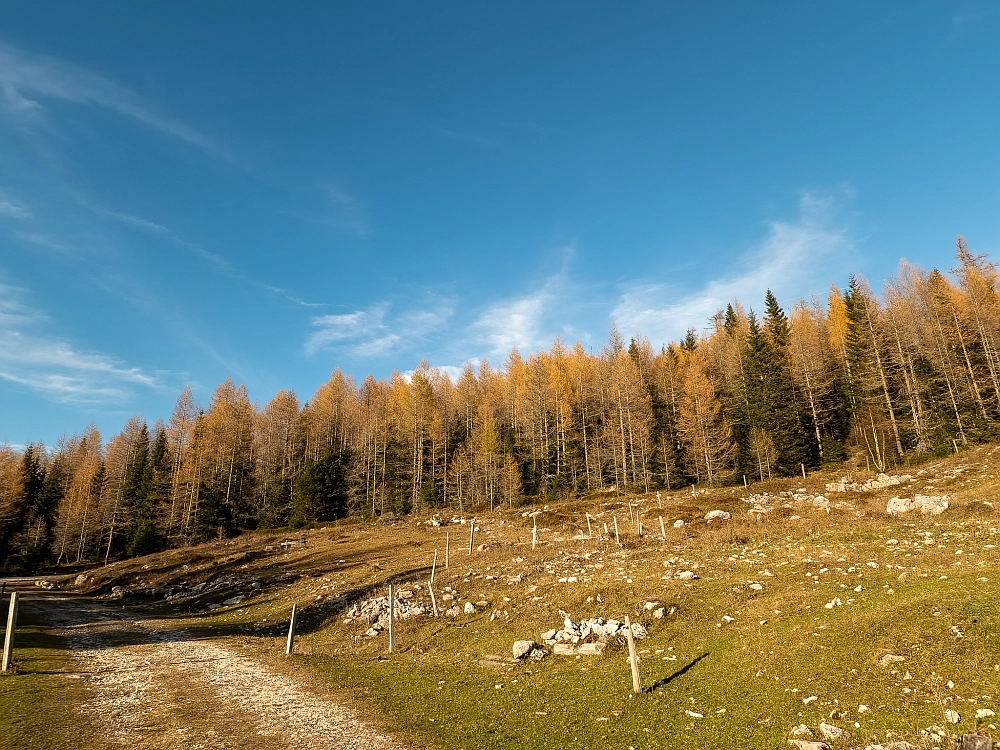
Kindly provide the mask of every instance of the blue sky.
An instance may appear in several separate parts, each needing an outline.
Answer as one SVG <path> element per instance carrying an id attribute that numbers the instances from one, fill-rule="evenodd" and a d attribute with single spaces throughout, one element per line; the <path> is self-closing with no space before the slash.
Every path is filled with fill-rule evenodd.
<path id="1" fill-rule="evenodd" d="M 203 404 L 226 376 L 244 384 L 261 404 L 284 387 L 307 399 L 337 365 L 357 378 L 413 369 L 422 359 L 451 368 L 478 357 L 500 366 L 513 345 L 527 352 L 547 347 L 555 335 L 598 349 L 614 319 L 627 337 L 640 329 L 657 345 L 678 337 L 735 297 L 758 309 L 769 285 L 785 306 L 860 271 L 878 288 L 903 256 L 926 267 L 951 267 L 955 233 L 964 234 L 974 251 L 994 253 L 998 244 L 1000 14 L 990 2 L 899 3 L 207 3 L 7 3 L 0 11 L 0 442 L 47 441 L 95 422 L 108 437 L 133 413 L 166 418 L 186 382 Z"/>

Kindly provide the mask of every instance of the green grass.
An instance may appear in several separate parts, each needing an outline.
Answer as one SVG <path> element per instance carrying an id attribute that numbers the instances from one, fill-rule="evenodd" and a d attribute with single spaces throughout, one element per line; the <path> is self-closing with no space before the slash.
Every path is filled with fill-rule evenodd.
<path id="1" fill-rule="evenodd" d="M 0 748 L 23 750 L 49 749 L 58 750 L 85 747 L 96 750 L 108 747 L 91 721 L 79 712 L 79 706 L 87 699 L 85 680 L 72 672 L 73 666 L 62 640 L 40 627 L 29 609 L 21 607 L 14 656 L 15 671 L 0 674 Z"/>

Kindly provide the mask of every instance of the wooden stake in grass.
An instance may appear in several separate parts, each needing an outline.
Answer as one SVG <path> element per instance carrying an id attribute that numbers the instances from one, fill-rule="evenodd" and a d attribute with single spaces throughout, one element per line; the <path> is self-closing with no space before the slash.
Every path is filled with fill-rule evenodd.
<path id="1" fill-rule="evenodd" d="M 806 471 L 804 465 L 804 463 L 800 463 L 803 479 L 806 479 Z"/>
<path id="2" fill-rule="evenodd" d="M 615 515 L 614 520 L 614 528 L 615 532 L 616 544 L 620 544 L 620 539 L 618 525 L 617 521 L 617 517 Z"/>
<path id="3" fill-rule="evenodd" d="M 470 527 L 469 554 L 472 554 L 473 550 L 474 541 L 475 525 L 475 518 L 473 518 Z"/>
<path id="4" fill-rule="evenodd" d="M 606 522 L 604 522 L 603 525 L 604 532 L 604 536 L 605 538 L 609 538 L 609 530 L 608 526 Z"/>
<path id="5" fill-rule="evenodd" d="M 450 544 L 450 532 L 446 532 L 446 542 L 445 565 L 445 569 L 449 569 Z"/>
<path id="6" fill-rule="evenodd" d="M 626 614 L 625 623 L 626 633 L 629 651 L 629 661 L 631 669 L 633 688 L 633 693 L 638 694 L 642 692 L 638 668 L 638 658 L 635 645 L 634 637 L 631 626 L 630 618 Z"/>
<path id="7" fill-rule="evenodd" d="M 388 625 L 389 643 L 388 650 L 390 654 L 393 653 L 395 645 L 394 629 L 395 611 L 395 607 L 394 586 L 390 582 L 389 587 L 389 618 Z"/>
<path id="8" fill-rule="evenodd" d="M 642 539 L 642 533 L 643 529 L 641 520 L 640 519 L 637 523 L 637 534 L 638 538 Z"/>
<path id="9" fill-rule="evenodd" d="M 438 551 L 436 548 L 434 552 L 434 557 L 432 565 L 432 570 L 430 578 L 430 586 L 433 586 L 435 576 L 437 559 L 438 559 Z"/>
<path id="10" fill-rule="evenodd" d="M 664 521 L 662 516 L 659 517 L 659 518 L 661 529 L 661 535 L 664 540 L 666 539 L 665 530 L 665 526 Z"/>
<path id="11" fill-rule="evenodd" d="M 589 513 L 586 513 L 586 518 L 588 529 L 588 538 L 592 538 L 592 534 L 590 518 Z"/>
<path id="12" fill-rule="evenodd" d="M 293 605 L 287 638 L 286 649 L 286 654 L 293 654 L 295 633 L 297 621 L 297 606 L 293 602 Z"/>
<path id="13" fill-rule="evenodd" d="M 533 518 L 532 541 L 532 549 L 535 550 L 538 540 L 537 518 Z"/>
<path id="14" fill-rule="evenodd" d="M 6 633 L 5 637 L 1 671 L 5 672 L 11 670 L 12 656 L 16 626 L 19 594 L 15 591 L 11 593 Z"/>
<path id="15" fill-rule="evenodd" d="M 431 599 L 434 618 L 439 616 L 438 608 L 436 603 L 436 599 L 433 591 L 432 584 L 429 584 L 428 589 Z"/>
<path id="16" fill-rule="evenodd" d="M 745 488 L 749 487 L 748 486 L 746 475 L 743 475 L 743 479 Z"/>

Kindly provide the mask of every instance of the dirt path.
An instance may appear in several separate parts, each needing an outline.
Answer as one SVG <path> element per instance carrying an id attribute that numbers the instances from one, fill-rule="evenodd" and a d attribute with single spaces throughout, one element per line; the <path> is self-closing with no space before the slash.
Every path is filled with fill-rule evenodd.
<path id="1" fill-rule="evenodd" d="M 225 645 L 193 638 L 167 621 L 130 619 L 128 613 L 94 601 L 52 595 L 41 597 L 28 595 L 22 604 L 52 626 L 73 654 L 70 668 L 87 681 L 89 698 L 80 708 L 106 730 L 107 738 L 123 747 L 171 750 L 284 748 L 291 747 L 312 750 L 404 750 L 402 745 L 374 729 L 349 708 L 335 704 Z"/>

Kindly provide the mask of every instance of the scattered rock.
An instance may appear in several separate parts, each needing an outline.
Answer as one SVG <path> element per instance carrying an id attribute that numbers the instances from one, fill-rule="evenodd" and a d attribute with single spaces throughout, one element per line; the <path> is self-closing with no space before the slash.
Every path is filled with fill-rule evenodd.
<path id="1" fill-rule="evenodd" d="M 477 611 L 475 605 L 471 602 L 466 602 L 463 609 L 464 614 L 473 614 Z"/>
<path id="2" fill-rule="evenodd" d="M 705 520 L 709 521 L 718 519 L 721 520 L 728 520 L 732 517 L 730 513 L 722 510 L 714 510 L 709 512 L 704 516 Z"/>
<path id="3" fill-rule="evenodd" d="M 831 746 L 827 743 L 822 741 L 817 741 L 796 739 L 792 739 L 788 742 L 799 750 L 831 750 Z"/>
<path id="4" fill-rule="evenodd" d="M 878 660 L 878 665 L 883 668 L 891 665 L 891 664 L 905 661 L 905 657 L 893 654 L 886 654 Z"/>
<path id="5" fill-rule="evenodd" d="M 532 652 L 537 649 L 544 651 L 544 647 L 534 641 L 526 640 L 520 640 L 514 642 L 512 649 L 514 659 L 519 660 L 526 658 L 532 655 Z"/>
<path id="6" fill-rule="evenodd" d="M 790 732 L 791 737 L 796 738 L 801 738 L 805 737 L 809 738 L 814 736 L 814 733 L 811 728 L 804 724 L 800 724 L 792 728 Z"/>
<path id="7" fill-rule="evenodd" d="M 673 528 L 683 528 L 685 525 L 685 521 L 681 519 L 677 519 L 673 524 Z"/>
<path id="8" fill-rule="evenodd" d="M 994 745 L 992 739 L 986 736 L 981 735 L 967 734 L 959 738 L 957 742 L 957 750 L 993 750 Z"/>
<path id="9" fill-rule="evenodd" d="M 939 515 L 949 508 L 948 496 L 929 496 L 917 494 L 913 499 L 893 497 L 887 503 L 886 512 L 892 515 L 897 515 L 918 509 L 923 514 Z"/>
<path id="10" fill-rule="evenodd" d="M 831 741 L 843 739 L 847 737 L 848 733 L 844 730 L 834 725 L 828 724 L 825 722 L 821 722 L 819 726 L 819 731 L 824 738 Z"/>
<path id="11" fill-rule="evenodd" d="M 244 601 L 245 597 L 242 595 L 237 595 L 226 600 L 221 604 L 224 606 L 230 606 L 234 605 L 239 604 Z"/>
<path id="12" fill-rule="evenodd" d="M 961 717 L 959 713 L 952 709 L 947 709 L 944 714 L 946 722 L 950 724 L 957 724 L 961 721 Z"/>
<path id="13" fill-rule="evenodd" d="M 976 718 L 979 719 L 989 718 L 995 716 L 995 712 L 993 710 L 986 708 L 982 708 L 976 710 Z"/>

